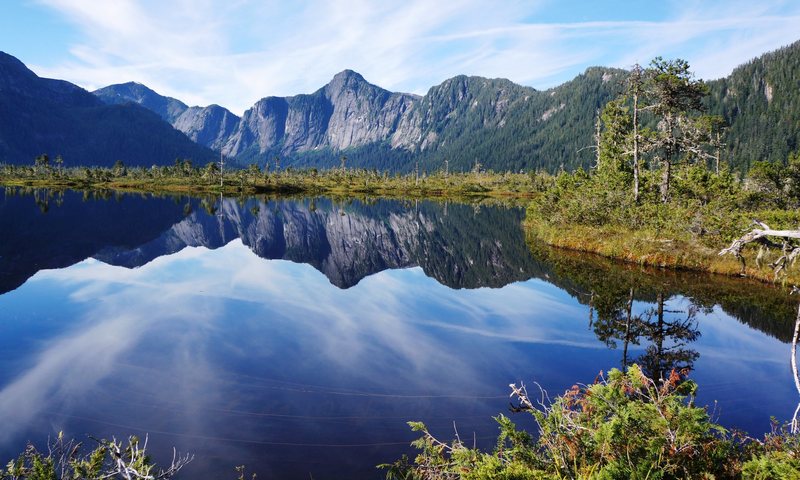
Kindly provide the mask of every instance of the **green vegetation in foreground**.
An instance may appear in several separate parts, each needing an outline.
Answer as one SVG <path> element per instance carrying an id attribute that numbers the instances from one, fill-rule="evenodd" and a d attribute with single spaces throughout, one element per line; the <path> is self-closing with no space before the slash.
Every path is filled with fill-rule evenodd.
<path id="1" fill-rule="evenodd" d="M 707 409 L 694 404 L 698 386 L 684 376 L 699 355 L 691 346 L 700 334 L 693 320 L 696 308 L 709 311 L 717 304 L 747 324 L 785 341 L 791 341 L 791 323 L 799 308 L 785 290 L 753 280 L 707 278 L 675 270 L 655 275 L 648 268 L 616 262 L 601 257 L 561 251 L 535 242 L 528 244 L 535 258 L 548 265 L 556 284 L 589 306 L 589 324 L 601 342 L 620 352 L 622 370 L 612 369 L 606 376 L 601 373 L 591 385 L 578 384 L 551 401 L 541 390 L 529 391 L 522 385 L 512 385 L 513 412 L 524 413 L 517 423 L 534 423 L 533 429 L 520 429 L 505 415 L 496 416 L 500 432 L 493 451 L 478 451 L 467 437 L 448 442 L 434 436 L 423 423 L 410 422 L 410 426 L 422 436 L 412 444 L 419 450 L 414 460 L 403 457 L 393 463 L 382 465 L 388 479 L 430 480 L 471 479 L 605 480 L 650 479 L 800 479 L 800 436 L 773 420 L 772 432 L 758 439 L 721 427 Z M 665 300 L 676 295 L 690 297 L 693 306 L 677 319 L 664 318 Z M 638 313 L 631 308 L 636 299 L 655 303 L 651 310 Z M 628 345 L 637 345 L 638 355 L 631 360 Z"/>
<path id="2" fill-rule="evenodd" d="M 765 280 L 773 280 L 775 274 L 769 264 L 780 256 L 783 248 L 792 249 L 794 244 L 768 243 L 746 247 L 744 265 L 731 256 L 719 257 L 718 252 L 751 228 L 754 218 L 776 229 L 795 229 L 800 222 L 800 154 L 790 155 L 784 164 L 755 162 L 744 178 L 729 170 L 721 157 L 719 140 L 722 127 L 718 117 L 702 115 L 700 101 L 705 86 L 693 78 L 686 63 L 681 61 L 667 62 L 657 59 L 650 68 L 632 76 L 626 93 L 606 106 L 598 122 L 597 167 L 588 172 L 583 170 L 556 175 L 534 198 L 528 210 L 526 225 L 531 238 L 555 246 L 595 253 L 627 261 L 656 266 L 694 269 L 727 274 L 744 274 Z M 787 280 L 795 284 L 800 278 L 797 273 L 790 273 Z"/>
<path id="3" fill-rule="evenodd" d="M 414 173 L 406 174 L 391 174 L 375 170 L 349 169 L 344 156 L 340 168 L 321 171 L 314 168 L 300 170 L 291 168 L 282 169 L 278 159 L 272 171 L 251 164 L 247 169 L 232 170 L 223 168 L 224 173 L 220 176 L 220 164 L 210 163 L 199 169 L 188 160 L 176 160 L 173 166 L 142 168 L 128 168 L 119 161 L 111 168 L 64 168 L 59 156 L 53 162 L 48 155 L 41 155 L 29 166 L 0 165 L 0 184 L 8 186 L 20 186 L 44 188 L 101 189 L 147 192 L 250 194 L 263 193 L 369 196 L 420 198 L 446 197 L 450 198 L 505 197 L 525 198 L 531 195 L 541 176 L 534 174 L 495 173 L 482 170 L 478 164 L 471 173 L 450 173 L 445 170 L 429 174 Z"/>
<path id="4" fill-rule="evenodd" d="M 637 365 L 633 365 L 625 372 L 613 369 L 590 385 L 577 385 L 551 402 L 539 402 L 540 392 L 529 394 L 524 386 L 511 385 L 512 394 L 520 404 L 513 410 L 530 412 L 537 426 L 537 439 L 517 428 L 507 416 L 496 416 L 500 431 L 495 449 L 490 453 L 470 447 L 457 436 L 450 444 L 435 438 L 422 422 L 408 422 L 412 429 L 423 435 L 412 444 L 420 451 L 413 462 L 405 456 L 393 463 L 379 466 L 387 470 L 387 479 L 541 479 L 784 479 L 800 479 L 800 436 L 776 425 L 763 439 L 754 439 L 743 434 L 729 431 L 715 423 L 707 409 L 694 405 L 696 384 L 675 371 L 664 381 L 657 383 L 643 374 Z"/>
<path id="5" fill-rule="evenodd" d="M 193 459 L 193 455 L 174 456 L 172 463 L 167 467 L 160 467 L 153 462 L 147 453 L 147 441 L 142 442 L 135 436 L 130 437 L 127 442 L 112 440 L 93 440 L 97 445 L 94 449 L 87 452 L 83 449 L 84 445 L 73 440 L 66 441 L 60 433 L 58 438 L 47 446 L 47 452 L 40 451 L 30 443 L 23 453 L 9 462 L 4 469 L 0 467 L 0 480 L 101 480 L 110 478 L 132 480 L 153 480 L 173 478 L 181 469 Z"/>

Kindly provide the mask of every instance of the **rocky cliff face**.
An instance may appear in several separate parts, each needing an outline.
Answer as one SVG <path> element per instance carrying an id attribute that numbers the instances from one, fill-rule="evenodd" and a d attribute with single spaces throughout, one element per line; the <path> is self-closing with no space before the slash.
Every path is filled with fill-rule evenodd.
<path id="1" fill-rule="evenodd" d="M 107 87 L 94 93 L 107 102 L 135 102 L 153 110 L 194 141 L 247 163 L 267 160 L 276 155 L 290 158 L 317 151 L 327 152 L 329 157 L 342 150 L 373 145 L 429 156 L 428 164 L 440 164 L 443 158 L 451 159 L 451 166 L 462 170 L 471 168 L 477 157 L 489 168 L 524 168 L 533 166 L 526 163 L 563 130 L 578 130 L 582 135 L 567 134 L 567 145 L 556 153 L 573 156 L 573 143 L 583 145 L 590 141 L 594 110 L 615 94 L 613 86 L 604 79 L 619 76 L 621 71 L 605 70 L 596 75 L 587 73 L 575 82 L 544 92 L 503 79 L 457 76 L 431 88 L 425 96 L 389 92 L 368 82 L 359 74 L 350 70 L 341 71 L 326 85 L 313 93 L 286 97 L 265 97 L 248 109 L 241 118 L 218 106 L 189 108 L 174 99 L 163 97 L 138 84 L 126 84 Z M 518 165 L 493 165 L 502 160 L 494 157 L 512 147 Z M 588 105 L 586 109 L 564 108 L 576 102 Z M 569 166 L 578 166 L 581 159 L 573 159 Z M 409 166 L 394 165 L 393 169 L 403 169 Z"/>
<path id="2" fill-rule="evenodd" d="M 394 134 L 402 118 L 411 108 L 418 97 L 400 93 L 392 93 L 369 83 L 356 72 L 346 70 L 334 76 L 330 83 L 312 94 L 282 98 L 276 97 L 266 97 L 258 102 L 244 114 L 237 130 L 223 149 L 224 153 L 234 156 L 247 152 L 260 154 L 269 151 L 286 155 L 324 148 L 329 148 L 336 151 L 387 140 Z"/>
<path id="3" fill-rule="evenodd" d="M 366 82 L 360 74 L 347 70 L 335 76 L 323 90 L 332 107 L 328 125 L 327 143 L 333 148 L 339 150 L 354 146 L 385 140 L 396 130 L 400 121 L 409 111 L 418 97 L 400 93 L 391 93 Z"/>
<path id="4" fill-rule="evenodd" d="M 160 95 L 143 85 L 132 82 L 109 86 L 93 92 L 99 98 L 109 104 L 137 103 L 155 112 L 194 141 L 230 156 L 236 156 L 246 153 L 258 155 L 269 151 L 288 155 L 323 148 L 338 150 L 387 140 L 394 134 L 401 119 L 410 109 L 417 97 L 400 93 L 392 93 L 368 83 L 361 75 L 348 69 L 335 76 L 329 84 L 311 94 L 288 97 L 265 97 L 245 112 L 242 118 L 217 105 L 206 107 L 188 107 L 178 100 Z"/>
<path id="5" fill-rule="evenodd" d="M 266 97 L 260 100 L 240 118 L 220 106 L 188 107 L 174 99 L 163 97 L 141 85 L 133 83 L 109 86 L 94 93 L 108 103 L 136 102 L 152 110 L 195 141 L 230 156 L 247 154 L 251 157 L 268 152 L 277 154 L 288 155 L 326 148 L 337 151 L 386 141 L 393 149 L 422 150 L 437 145 L 442 131 L 464 121 L 464 114 L 472 111 L 471 119 L 478 114 L 480 128 L 501 128 L 505 123 L 505 117 L 514 104 L 537 92 L 533 89 L 517 85 L 507 80 L 460 76 L 433 87 L 425 97 L 401 93 L 393 93 L 371 84 L 355 71 L 346 70 L 334 76 L 329 83 L 314 93 L 289 97 Z"/>
<path id="6" fill-rule="evenodd" d="M 350 70 L 346 70 L 334 76 L 329 84 L 311 94 L 288 97 L 266 97 L 259 101 L 240 118 L 218 105 L 206 107 L 189 107 L 173 98 L 161 96 L 143 85 L 132 83 L 109 86 L 94 92 L 103 102 L 114 104 L 133 102 L 152 110 L 194 141 L 230 156 L 245 154 L 256 155 L 272 152 L 286 155 L 324 148 L 339 150 L 388 140 L 395 135 L 402 119 L 408 114 L 418 97 L 407 94 L 390 92 L 369 83 L 359 74 Z M 395 142 L 400 146 L 409 145 L 413 142 Z"/>
<path id="7" fill-rule="evenodd" d="M 414 163 L 412 156 L 427 171 L 441 168 L 446 158 L 453 170 L 467 171 L 478 161 L 487 168 L 502 170 L 575 168 L 588 165 L 593 157 L 576 153 L 592 142 L 593 124 L 597 109 L 618 94 L 625 72 L 621 70 L 591 68 L 570 82 L 546 91 L 539 91 L 503 79 L 457 76 L 433 87 L 423 96 L 389 92 L 368 82 L 358 73 L 348 70 L 339 73 L 326 85 L 313 93 L 286 97 L 264 97 L 244 113 L 241 119 L 218 106 L 180 109 L 167 97 L 153 98 L 154 93 L 135 84 L 108 87 L 95 93 L 108 101 L 132 101 L 152 109 L 193 140 L 245 163 L 264 162 L 279 154 L 289 165 L 325 167 L 337 163 L 339 152 L 348 149 L 354 166 L 408 171 Z"/>
<path id="8" fill-rule="evenodd" d="M 240 118 L 224 108 L 217 105 L 212 105 L 205 107 L 194 106 L 190 107 L 175 98 L 163 96 L 143 85 L 135 82 L 130 82 L 122 84 L 111 85 L 92 92 L 97 97 L 108 105 L 123 105 L 129 103 L 134 103 L 151 110 L 195 142 L 211 149 L 228 153 L 227 145 L 239 126 Z"/>
<path id="9" fill-rule="evenodd" d="M 217 105 L 212 105 L 207 107 L 190 107 L 186 109 L 176 118 L 171 122 L 176 129 L 182 132 L 195 142 L 208 147 L 216 151 L 223 151 L 238 127 L 240 118 L 224 108 Z"/>
<path id="10" fill-rule="evenodd" d="M 445 137 L 482 129 L 495 130 L 505 126 L 508 113 L 520 103 L 524 102 L 534 95 L 542 95 L 534 89 L 517 85 L 506 79 L 488 79 L 480 77 L 469 77 L 461 75 L 447 80 L 441 84 L 431 88 L 426 95 L 418 100 L 408 115 L 404 116 L 391 138 L 392 147 L 424 150 L 445 144 Z"/>

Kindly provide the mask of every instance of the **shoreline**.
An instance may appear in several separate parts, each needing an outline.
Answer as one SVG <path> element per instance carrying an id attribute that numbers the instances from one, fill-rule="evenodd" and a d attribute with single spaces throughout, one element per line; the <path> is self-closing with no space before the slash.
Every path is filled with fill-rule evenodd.
<path id="1" fill-rule="evenodd" d="M 196 177 L 168 177 L 157 179 L 119 177 L 99 180 L 68 177 L 33 178 L 13 177 L 0 177 L 0 185 L 7 188 L 21 188 L 86 191 L 110 191 L 135 194 L 198 195 L 222 195 L 231 197 L 247 195 L 312 196 L 447 201 L 470 203 L 499 203 L 524 208 L 538 193 L 526 183 L 531 181 L 530 175 L 468 174 L 454 174 L 446 178 L 438 177 L 416 180 L 410 177 L 372 177 L 360 172 L 349 174 L 328 172 L 314 177 L 289 173 L 244 180 L 235 173 L 226 176 L 222 186 Z M 730 243 L 712 248 L 694 239 L 659 238 L 656 233 L 644 230 L 634 231 L 620 227 L 604 228 L 579 225 L 553 225 L 532 216 L 529 210 L 521 225 L 527 239 L 560 249 L 594 255 L 625 263 L 662 269 L 712 273 L 737 278 L 748 278 L 771 284 L 800 283 L 800 273 L 791 268 L 783 278 L 776 279 L 767 259 L 758 264 L 754 255 L 746 255 L 746 267 L 743 273 L 741 263 L 732 256 L 719 256 L 718 252 Z"/>
<path id="2" fill-rule="evenodd" d="M 722 245 L 717 249 L 702 245 L 695 241 L 676 239 L 657 239 L 645 231 L 630 231 L 619 228 L 613 232 L 603 229 L 578 225 L 555 227 L 545 225 L 541 222 L 526 216 L 523 227 L 527 242 L 539 242 L 547 246 L 568 251 L 594 255 L 623 263 L 659 269 L 705 273 L 735 278 L 749 279 L 780 286 L 784 284 L 800 283 L 800 273 L 795 269 L 788 269 L 784 277 L 776 279 L 774 272 L 769 266 L 769 259 L 758 262 L 754 255 L 745 255 L 746 268 L 742 272 L 742 264 L 736 259 L 729 255 L 720 256 L 718 252 L 729 245 Z"/>
<path id="3" fill-rule="evenodd" d="M 485 200 L 508 201 L 524 208 L 534 195 L 530 190 L 504 188 L 504 184 L 490 177 L 454 176 L 453 183 L 425 180 L 413 185 L 405 179 L 365 182 L 359 177 L 343 181 L 322 176 L 313 179 L 291 176 L 272 178 L 268 181 L 260 180 L 243 182 L 226 176 L 223 184 L 204 182 L 193 182 L 183 178 L 168 178 L 163 181 L 118 178 L 98 181 L 68 178 L 0 178 L 0 185 L 4 187 L 63 190 L 109 190 L 127 193 L 148 193 L 157 194 L 238 196 L 245 195 L 286 195 L 374 197 L 398 199 L 427 199 L 443 201 L 453 200 L 468 203 Z"/>

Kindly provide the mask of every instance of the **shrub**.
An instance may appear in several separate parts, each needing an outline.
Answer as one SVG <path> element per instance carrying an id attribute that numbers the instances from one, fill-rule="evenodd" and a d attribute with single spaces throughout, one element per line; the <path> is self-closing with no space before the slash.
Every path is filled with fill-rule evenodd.
<path id="1" fill-rule="evenodd" d="M 536 441 L 530 434 L 520 430 L 504 415 L 496 417 L 500 430 L 497 445 L 490 454 L 466 447 L 457 435 L 453 442 L 445 443 L 434 437 L 422 422 L 408 422 L 413 430 L 423 434 L 413 445 L 420 450 L 413 463 L 404 457 L 394 463 L 379 466 L 387 470 L 387 478 L 422 479 L 682 479 L 757 479 L 800 478 L 800 437 L 783 429 L 777 430 L 760 441 L 730 432 L 712 420 L 706 408 L 696 406 L 693 401 L 697 386 L 681 372 L 673 371 L 668 378 L 657 382 L 645 376 L 640 368 L 634 364 L 625 372 L 613 369 L 590 385 L 576 385 L 550 403 L 532 401 L 524 385 L 510 387 L 520 404 L 512 410 L 531 412 L 538 428 Z"/>
<path id="2" fill-rule="evenodd" d="M 40 452 L 30 443 L 23 453 L 8 463 L 5 470 L 0 469 L 0 480 L 97 480 L 113 478 L 132 480 L 151 480 L 172 478 L 182 468 L 194 458 L 190 455 L 180 456 L 176 454 L 171 465 L 165 469 L 155 465 L 147 454 L 147 438 L 143 443 L 135 436 L 129 437 L 127 443 L 115 440 L 96 440 L 98 446 L 84 454 L 83 444 L 71 440 L 66 442 L 60 433 L 55 442 L 49 443 L 47 453 Z"/>

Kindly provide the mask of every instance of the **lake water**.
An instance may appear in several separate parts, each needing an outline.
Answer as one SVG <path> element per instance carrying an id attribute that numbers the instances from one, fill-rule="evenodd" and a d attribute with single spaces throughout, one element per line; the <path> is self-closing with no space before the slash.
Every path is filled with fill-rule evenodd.
<path id="1" fill-rule="evenodd" d="M 637 362 L 653 377 L 674 368 L 688 368 L 700 385 L 698 403 L 710 405 L 721 424 L 759 434 L 768 430 L 770 416 L 788 420 L 798 402 L 789 367 L 789 347 L 796 304 L 782 290 L 742 280 L 667 272 L 652 272 L 527 244 L 521 226 L 523 210 L 430 202 L 177 198 L 6 190 L 0 201 L 0 461 L 5 462 L 31 442 L 42 445 L 59 431 L 77 439 L 150 434 L 149 445 L 157 461 L 171 457 L 172 446 L 196 456 L 181 478 L 235 478 L 234 466 L 243 464 L 260 478 L 339 479 L 384 478 L 374 466 L 412 452 L 407 420 L 423 420 L 444 440 L 453 437 L 454 421 L 460 435 L 490 449 L 498 430 L 491 416 L 508 410 L 509 382 L 539 383 L 553 396 L 577 382 L 591 382 L 601 370 Z M 519 413 L 512 417 L 520 427 L 534 429 L 531 417 Z M 635 334 L 624 338 L 625 325 L 633 322 Z"/>

